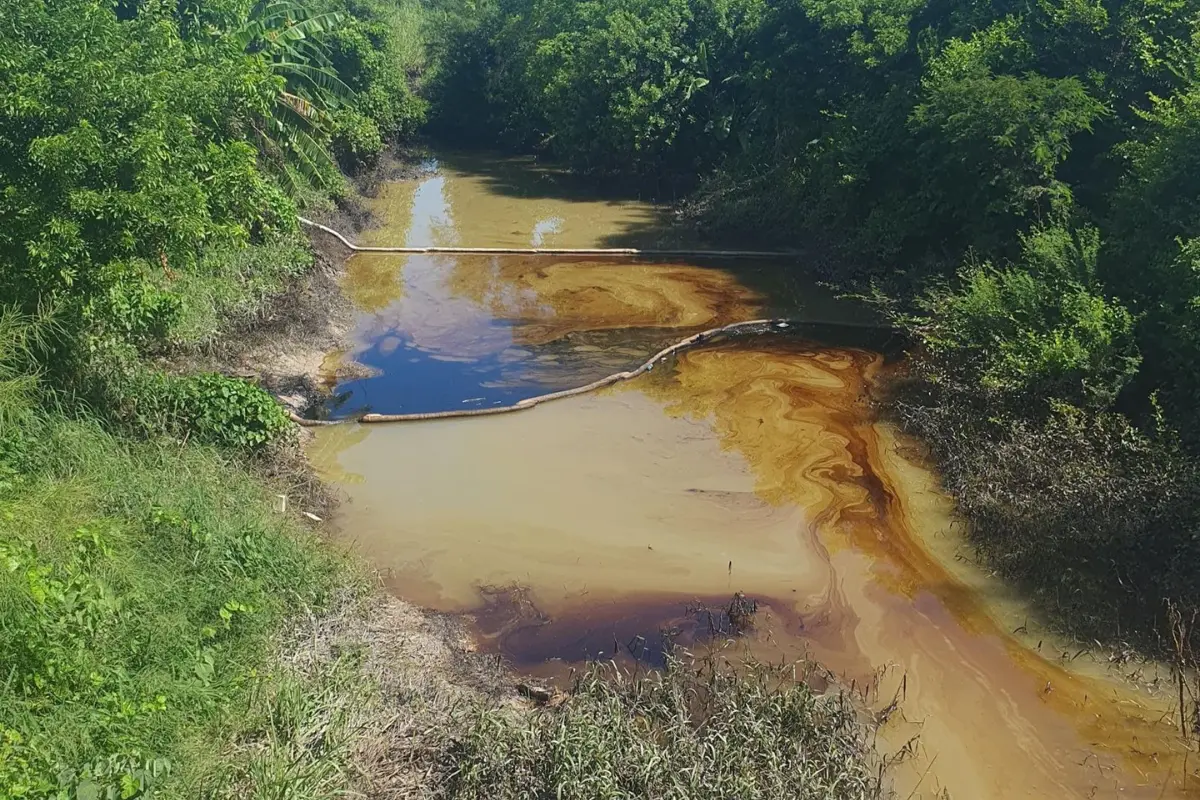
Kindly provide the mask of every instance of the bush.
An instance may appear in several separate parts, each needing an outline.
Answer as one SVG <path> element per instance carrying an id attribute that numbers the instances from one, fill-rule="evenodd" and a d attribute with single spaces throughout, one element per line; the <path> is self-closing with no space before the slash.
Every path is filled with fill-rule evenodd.
<path id="1" fill-rule="evenodd" d="M 340 77 L 355 93 L 352 116 L 368 119 L 376 129 L 374 136 L 358 120 L 336 120 L 334 147 L 340 161 L 343 157 L 336 139 L 344 135 L 348 141 L 340 146 L 344 151 L 347 143 L 358 142 L 360 151 L 369 154 L 371 141 L 376 137 L 384 141 L 412 135 L 425 120 L 426 102 L 415 94 L 410 84 L 423 67 L 423 52 L 419 20 L 424 13 L 420 4 L 412 0 L 395 4 L 382 3 L 377 0 L 354 0 L 345 4 L 353 15 L 352 20 L 330 37 L 331 60 Z"/>
<path id="2" fill-rule="evenodd" d="M 106 336 L 141 346 L 163 340 L 180 319 L 183 303 L 179 295 L 148 280 L 143 269 L 128 272 L 120 278 L 109 282 L 107 290 L 89 302 L 83 313 L 84 318 L 91 321 L 90 332 L 92 336 Z"/>
<path id="3" fill-rule="evenodd" d="M 200 375 L 169 379 L 168 384 L 168 403 L 174 407 L 187 435 L 204 443 L 239 449 L 255 449 L 264 446 L 289 427 L 289 419 L 280 405 L 269 393 L 247 382 L 215 374 Z"/>
<path id="4" fill-rule="evenodd" d="M 335 116 L 333 132 L 333 152 L 343 170 L 351 174 L 355 174 L 376 164 L 385 146 L 378 125 L 370 118 L 352 110 L 340 110 Z"/>
<path id="5" fill-rule="evenodd" d="M 248 382 L 213 373 L 185 376 L 168 374 L 139 363 L 123 361 L 118 354 L 106 359 L 115 362 L 110 368 L 94 370 L 86 386 L 106 422 L 140 439 L 155 439 L 165 435 L 181 440 L 245 451 L 260 450 L 290 427 L 289 418 L 278 402 L 266 391 Z"/>
<path id="6" fill-rule="evenodd" d="M 1097 230 L 1090 228 L 1071 230 L 1062 226 L 1048 226 L 1022 237 L 1023 255 L 1021 262 L 1001 267 L 970 262 L 959 272 L 957 287 L 934 289 L 921 300 L 921 315 L 902 319 L 957 379 L 977 380 L 982 388 L 1003 395 L 1057 399 L 1079 405 L 1106 409 L 1137 372 L 1139 359 L 1134 338 L 1134 318 L 1122 304 L 1102 296 L 1094 273 L 1101 242 Z"/>
<path id="7" fill-rule="evenodd" d="M 136 284 L 149 270 L 183 271 L 194 264 L 202 244 L 244 244 L 265 230 L 292 227 L 296 209 L 258 168 L 258 155 L 237 129 L 267 109 L 273 85 L 259 60 L 213 46 L 197 62 L 171 22 L 149 12 L 121 22 L 107 1 L 73 0 L 48 5 L 34 0 L 6 1 L 6 23 L 0 30 L 0 81 L 9 100 L 0 111 L 0 181 L 7 189 L 0 203 L 0 280 L 10 301 L 29 314 L 48 304 L 64 309 L 71 323 L 97 321 L 144 332 L 160 324 L 142 319 L 147 290 Z M 132 310 L 124 319 L 102 317 L 106 308 L 119 315 Z"/>

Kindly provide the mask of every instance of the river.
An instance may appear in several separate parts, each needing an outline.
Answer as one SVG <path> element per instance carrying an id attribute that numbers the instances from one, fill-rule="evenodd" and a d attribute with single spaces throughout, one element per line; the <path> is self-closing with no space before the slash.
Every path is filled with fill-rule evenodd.
<path id="1" fill-rule="evenodd" d="M 310 449 L 314 464 L 347 493 L 337 529 L 384 574 L 391 592 L 433 610 L 471 615 L 480 646 L 503 654 L 522 671 L 552 676 L 594 657 L 661 661 L 664 631 L 683 644 L 701 645 L 713 629 L 696 605 L 718 608 L 739 590 L 761 604 L 755 631 L 728 647 L 730 656 L 817 660 L 876 709 L 900 702 L 879 733 L 882 751 L 906 756 L 892 769 L 899 797 L 1005 798 L 1182 797 L 1200 793 L 1200 776 L 1171 724 L 1167 673 L 1151 665 L 1120 664 L 1055 638 L 1016 594 L 972 563 L 953 509 L 915 444 L 875 417 L 872 401 L 902 355 L 869 312 L 816 285 L 795 262 L 639 261 L 591 258 L 357 254 L 348 261 L 343 287 L 360 312 L 352 344 L 333 357 L 359 361 L 376 374 L 337 385 L 328 409 L 333 416 L 485 408 L 576 385 L 635 366 L 666 344 L 716 325 L 771 316 L 791 318 L 789 333 L 713 343 L 611 389 L 500 416 L 390 425 L 344 425 L 320 430 Z M 378 245 L 508 247 L 603 247 L 653 244 L 661 235 L 661 210 L 637 201 L 601 195 L 531 160 L 449 155 L 425 178 L 386 184 L 369 204 L 379 223 L 363 240 Z"/>

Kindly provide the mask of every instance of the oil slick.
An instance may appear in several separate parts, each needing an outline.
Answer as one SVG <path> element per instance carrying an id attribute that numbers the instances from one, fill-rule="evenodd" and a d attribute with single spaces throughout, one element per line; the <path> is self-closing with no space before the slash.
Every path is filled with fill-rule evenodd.
<path id="1" fill-rule="evenodd" d="M 696 601 L 715 607 L 740 589 L 760 601 L 759 626 L 741 645 L 774 660 L 812 655 L 848 683 L 873 685 L 880 706 L 903 694 L 900 709 L 881 731 L 885 750 L 899 751 L 920 735 L 896 773 L 901 797 L 1005 798 L 1182 797 L 1200 791 L 1200 757 L 1187 761 L 1165 714 L 1169 706 L 1093 668 L 1061 663 L 1049 633 L 1043 649 L 1012 631 L 1036 613 L 971 563 L 954 560 L 962 538 L 951 505 L 910 444 L 872 416 L 870 399 L 889 367 L 870 349 L 797 337 L 698 349 L 624 387 L 494 418 L 320 430 L 311 451 L 314 462 L 350 497 L 338 520 L 343 534 L 383 570 L 394 593 L 440 611 L 474 613 L 482 642 L 528 671 L 553 671 L 555 663 L 631 653 L 651 664 L 660 657 L 663 628 L 685 644 L 704 641 L 707 630 L 685 610 Z M 350 266 L 391 276 L 359 280 L 364 347 L 391 348 L 383 369 L 391 381 L 438 380 L 454 390 L 424 400 L 448 408 L 488 403 L 540 380 L 565 381 L 631 361 L 690 326 L 735 319 L 796 298 L 775 284 L 723 268 L 671 264 L 617 269 L 602 263 L 414 259 L 401 263 Z M 648 210 L 560 195 L 522 194 L 513 175 L 446 171 L 429 199 L 390 200 L 407 215 L 388 236 L 447 238 L 489 233 L 502 245 L 539 236 L 551 243 L 593 245 L 615 230 L 643 227 Z M 819 291 L 792 287 L 809 309 L 826 308 Z M 384 382 L 377 392 L 392 398 L 418 390 Z M 437 375 L 427 371 L 431 358 L 452 366 Z"/>
<path id="2" fill-rule="evenodd" d="M 831 294 L 786 264 L 724 262 L 709 264 L 633 261 L 629 259 L 361 254 L 347 260 L 343 289 L 360 311 L 347 359 L 375 370 L 373 374 L 340 382 L 328 410 L 331 416 L 438 411 L 482 394 L 482 405 L 510 404 L 530 396 L 580 385 L 628 368 L 688 334 L 734 322 L 803 311 L 811 320 L 842 321 L 847 313 Z M 657 211 L 646 203 L 591 198 L 518 160 L 503 161 L 489 173 L 470 172 L 476 162 L 451 161 L 437 174 L 419 181 L 383 185 L 370 208 L 383 225 L 363 237 L 369 244 L 594 246 L 620 231 L 624 243 L 643 244 L 653 241 Z"/>

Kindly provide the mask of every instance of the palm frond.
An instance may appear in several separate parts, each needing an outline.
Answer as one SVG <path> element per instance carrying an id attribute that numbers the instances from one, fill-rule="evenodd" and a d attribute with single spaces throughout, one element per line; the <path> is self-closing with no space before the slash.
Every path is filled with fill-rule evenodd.
<path id="1" fill-rule="evenodd" d="M 321 112 L 311 101 L 304 97 L 293 93 L 283 92 L 277 97 L 277 102 L 286 106 L 303 119 L 305 123 L 316 125 L 321 123 Z"/>
<path id="2" fill-rule="evenodd" d="M 353 90 L 338 77 L 332 70 L 316 67 L 303 63 L 286 61 L 276 63 L 276 69 L 287 78 L 294 78 L 297 83 L 301 83 L 315 91 L 318 96 L 323 96 L 326 105 L 336 106 L 339 102 L 349 102 L 354 96 Z"/>
<path id="3" fill-rule="evenodd" d="M 281 95 L 272 118 L 274 133 L 273 150 L 278 160 L 277 165 L 281 168 L 294 167 L 301 177 L 313 185 L 323 187 L 328 186 L 327 176 L 336 170 L 335 162 L 327 149 L 314 137 L 313 132 L 321 130 L 321 126 L 313 123 L 313 116 L 323 119 L 323 113 L 303 99 L 293 95 Z M 284 187 L 290 194 L 297 193 L 299 186 L 288 183 Z M 290 180 L 294 176 L 285 176 Z"/>
<path id="4" fill-rule="evenodd" d="M 266 59 L 272 72 L 283 79 L 270 119 L 257 129 L 260 150 L 288 193 L 294 196 L 301 192 L 300 179 L 321 187 L 335 168 L 333 158 L 321 143 L 329 124 L 328 111 L 352 99 L 354 94 L 333 69 L 322 36 L 336 31 L 346 23 L 347 15 L 337 12 L 312 12 L 298 0 L 258 0 L 241 26 L 231 34 L 238 46 L 246 52 L 257 53 Z"/>
<path id="5" fill-rule="evenodd" d="M 347 17 L 340 12 L 325 12 L 314 14 L 294 0 L 273 0 L 256 4 L 243 24 L 229 34 L 242 50 L 249 50 L 258 42 L 266 49 L 283 42 L 297 42 L 322 34 L 334 32 L 344 25 Z"/>

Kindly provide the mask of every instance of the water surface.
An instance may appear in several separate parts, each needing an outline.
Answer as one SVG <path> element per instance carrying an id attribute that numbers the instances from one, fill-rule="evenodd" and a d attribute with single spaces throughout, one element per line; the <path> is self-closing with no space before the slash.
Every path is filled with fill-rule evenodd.
<path id="1" fill-rule="evenodd" d="M 666 345 L 692 333 L 738 321 L 777 316 L 804 318 L 819 336 L 875 322 L 860 311 L 856 315 L 788 262 L 692 262 L 556 257 L 357 254 L 348 261 L 344 289 L 362 312 L 352 349 L 340 355 L 376 369 L 376 376 L 339 383 L 327 410 L 335 418 L 367 413 L 409 413 L 510 404 L 526 397 L 580 385 L 640 363 Z M 384 223 L 364 237 L 369 244 L 416 246 L 560 247 L 651 246 L 662 242 L 659 213 L 647 204 L 625 200 L 597 200 L 573 182 L 521 159 L 490 161 L 460 157 L 444 161 L 438 174 L 424 180 L 385 184 L 371 209 Z"/>
<path id="2" fill-rule="evenodd" d="M 349 494 L 339 526 L 384 572 L 393 592 L 433 609 L 474 614 L 482 645 L 502 653 L 524 670 L 547 673 L 590 658 L 661 659 L 663 630 L 688 645 L 711 631 L 688 607 L 716 607 L 740 590 L 761 603 L 757 630 L 737 645 L 767 659 L 815 657 L 880 708 L 899 696 L 900 708 L 881 731 L 885 751 L 910 753 L 896 771 L 901 797 L 1016 798 L 1184 796 L 1199 784 L 1169 723 L 1169 704 L 1053 638 L 1013 594 L 962 559 L 961 527 L 913 444 L 873 418 L 870 401 L 890 370 L 868 316 L 807 280 L 796 264 L 663 263 L 542 258 L 355 255 L 344 288 L 362 311 L 351 356 L 382 371 L 378 377 L 343 384 L 335 413 L 427 411 L 503 403 L 628 368 L 672 340 L 712 326 L 781 313 L 800 321 L 795 335 L 724 343 L 693 351 L 627 385 L 509 415 L 415 424 L 336 427 L 319 432 L 313 460 Z M 525 160 L 450 159 L 428 180 L 386 186 L 374 206 L 381 223 L 372 243 L 591 246 L 645 244 L 657 236 L 658 211 L 643 203 L 599 198 Z"/>

